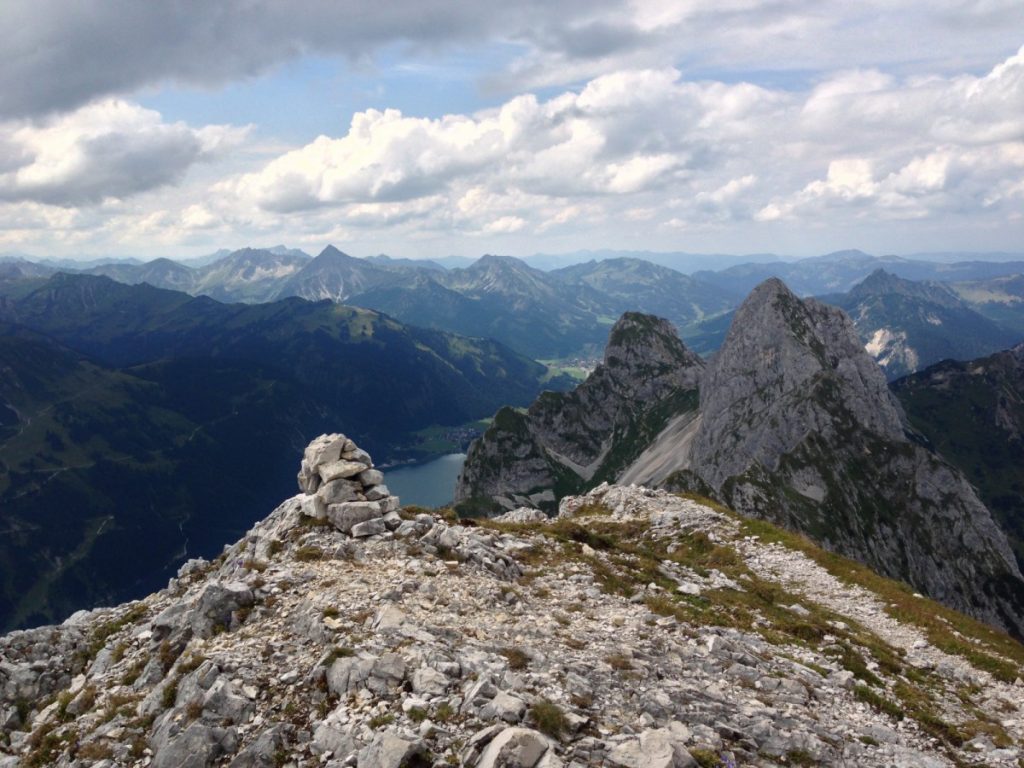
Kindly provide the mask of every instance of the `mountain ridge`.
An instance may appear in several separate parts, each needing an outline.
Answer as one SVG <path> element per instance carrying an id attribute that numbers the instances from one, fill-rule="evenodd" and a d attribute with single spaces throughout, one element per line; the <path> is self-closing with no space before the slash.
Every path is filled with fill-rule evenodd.
<path id="1" fill-rule="evenodd" d="M 851 322 L 841 310 L 811 299 L 800 299 L 775 277 L 760 284 L 739 307 L 724 344 L 699 380 L 699 404 L 665 413 L 662 432 L 626 449 L 638 458 L 617 477 L 708 493 L 744 515 L 766 518 L 804 533 L 829 548 L 868 563 L 884 574 L 906 580 L 929 595 L 1021 635 L 1024 631 L 1024 582 L 1004 536 L 962 473 L 908 438 L 905 418 L 880 369 L 863 348 Z M 495 425 L 470 449 L 463 475 L 471 481 L 484 473 L 482 466 L 500 466 L 505 477 L 520 477 L 517 441 L 502 441 Z M 500 481 L 485 490 L 492 495 L 503 491 Z M 928 521 L 942 520 L 940 535 Z M 561 428 L 573 435 L 571 418 Z M 460 499 L 475 495 L 462 488 Z M 544 492 L 538 484 L 532 495 Z"/>
<path id="2" fill-rule="evenodd" d="M 553 768 L 600 764 L 622 768 L 715 765 L 951 766 L 980 760 L 994 768 L 1013 768 L 1024 750 L 1024 704 L 1013 681 L 1024 665 L 1024 648 L 1005 637 L 760 521 L 744 521 L 724 508 L 658 491 L 603 485 L 585 496 L 565 498 L 557 521 L 510 519 L 463 525 L 449 516 L 400 507 L 366 453 L 337 433 L 316 439 L 304 451 L 298 495 L 286 500 L 213 561 L 192 560 L 162 590 L 134 603 L 77 614 L 62 624 L 0 637 L 5 684 L 0 690 L 0 766 L 81 764 L 264 768 L 287 763 L 368 768 L 415 768 L 442 763 L 477 768 Z M 380 500 L 317 504 L 339 487 Z"/>

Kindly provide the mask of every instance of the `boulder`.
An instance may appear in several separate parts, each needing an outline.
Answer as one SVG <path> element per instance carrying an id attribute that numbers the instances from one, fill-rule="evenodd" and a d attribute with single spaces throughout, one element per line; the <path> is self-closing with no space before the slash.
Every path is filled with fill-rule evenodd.
<path id="1" fill-rule="evenodd" d="M 324 483 L 317 492 L 316 497 L 326 505 L 360 500 L 359 495 L 363 488 L 358 482 L 340 478 Z"/>
<path id="2" fill-rule="evenodd" d="M 697 765 L 696 761 L 684 747 L 676 741 L 672 734 L 666 729 L 645 730 L 638 739 L 633 739 L 617 746 L 610 753 L 607 760 L 608 764 L 617 768 L 690 768 Z"/>
<path id="3" fill-rule="evenodd" d="M 318 470 L 322 465 L 338 461 L 348 441 L 343 434 L 324 434 L 314 439 L 305 449 L 297 479 L 300 491 L 309 494 L 315 493 L 322 481 Z"/>
<path id="4" fill-rule="evenodd" d="M 481 708 L 480 717 L 484 719 L 499 719 L 511 723 L 517 723 L 521 721 L 526 711 L 526 703 L 521 699 L 503 691 L 500 691 L 486 704 Z"/>
<path id="5" fill-rule="evenodd" d="M 349 502 L 327 505 L 327 517 L 335 527 L 345 533 L 350 533 L 353 526 L 371 519 L 382 517 L 383 511 L 379 502 Z"/>
<path id="6" fill-rule="evenodd" d="M 279 750 L 285 745 L 286 725 L 274 725 L 262 732 L 257 739 L 241 750 L 235 758 L 229 763 L 228 768 L 276 768 L 279 764 L 278 756 Z"/>
<path id="7" fill-rule="evenodd" d="M 247 585 L 240 582 L 210 582 L 200 595 L 190 617 L 191 628 L 196 636 L 203 638 L 211 637 L 217 631 L 230 629 L 232 620 L 232 613 L 240 608 L 252 606 L 254 602 L 254 595 Z"/>
<path id="8" fill-rule="evenodd" d="M 530 523 L 545 522 L 548 520 L 548 516 L 540 510 L 527 507 L 519 507 L 495 518 L 496 521 L 511 523 Z"/>
<path id="9" fill-rule="evenodd" d="M 326 483 L 336 479 L 354 477 L 358 475 L 367 468 L 366 464 L 356 461 L 351 461 L 343 459 L 337 461 L 322 465 L 317 469 L 322 482 Z"/>
<path id="10" fill-rule="evenodd" d="M 390 492 L 386 485 L 380 484 L 382 485 L 374 485 L 366 488 L 363 493 L 368 500 L 379 500 L 390 496 Z"/>
<path id="11" fill-rule="evenodd" d="M 551 747 L 551 742 L 540 733 L 531 729 L 519 727 L 510 727 L 503 730 L 491 739 L 475 764 L 475 768 L 535 768 Z"/>
<path id="12" fill-rule="evenodd" d="M 431 765 L 428 752 L 422 742 L 406 740 L 389 731 L 377 735 L 372 742 L 359 753 L 357 765 L 362 768 L 425 768 Z"/>
<path id="13" fill-rule="evenodd" d="M 234 750 L 237 745 L 237 737 L 233 730 L 210 727 L 198 722 L 193 722 L 182 731 L 164 741 L 162 728 L 154 735 L 152 746 L 155 753 L 150 768 L 206 768 L 221 756 Z"/>
<path id="14" fill-rule="evenodd" d="M 353 525 L 349 533 L 355 538 L 366 537 L 381 534 L 387 530 L 383 517 L 378 517 Z"/>
<path id="15" fill-rule="evenodd" d="M 384 476 L 381 471 L 374 469 L 367 469 L 358 475 L 359 482 L 364 486 L 374 486 L 383 484 L 384 480 Z"/>
<path id="16" fill-rule="evenodd" d="M 414 693 L 430 696 L 439 696 L 444 694 L 447 690 L 451 682 L 447 676 L 441 672 L 430 667 L 424 666 L 417 669 L 412 676 L 412 688 Z"/>

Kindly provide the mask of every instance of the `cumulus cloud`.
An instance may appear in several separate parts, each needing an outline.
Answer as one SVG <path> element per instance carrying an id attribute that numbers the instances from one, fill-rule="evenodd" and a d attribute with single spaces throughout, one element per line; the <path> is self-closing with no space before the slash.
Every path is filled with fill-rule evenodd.
<path id="1" fill-rule="evenodd" d="M 179 122 L 166 124 L 158 113 L 121 100 L 105 100 L 42 122 L 0 122 L 0 153 L 6 160 L 0 164 L 0 200 L 37 202 L 60 206 L 96 204 L 106 198 L 123 198 L 179 180 L 189 167 L 235 144 L 245 136 L 245 130 L 226 126 L 211 126 L 195 129 Z"/>
<path id="2" fill-rule="evenodd" d="M 682 67 L 622 69 L 541 96 L 527 93 L 481 111 L 427 117 L 391 108 L 360 111 L 339 131 L 293 147 L 263 145 L 230 155 L 231 173 L 200 161 L 219 157 L 245 134 L 238 129 L 177 124 L 123 100 L 107 99 L 58 117 L 0 123 L 0 222 L 0 244 L 22 243 L 43 231 L 65 242 L 133 242 L 144 253 L 151 244 L 285 240 L 316 249 L 332 239 L 367 243 L 367 253 L 424 241 L 455 251 L 466 238 L 491 249 L 517 244 L 526 249 L 606 245 L 678 248 L 677 238 L 716 233 L 716 250 L 730 241 L 780 249 L 778 233 L 829 232 L 828 237 L 883 229 L 886 224 L 923 222 L 917 232 L 940 232 L 958 222 L 1007 234 L 1000 246 L 1021 230 L 1024 205 L 1024 48 L 977 71 L 907 75 L 868 67 L 819 75 L 806 87 L 779 87 L 688 76 Z M 682 5 L 649 2 L 625 17 L 642 30 L 680 22 Z M 76 215 L 57 216 L 51 207 L 83 205 Z"/>
<path id="3" fill-rule="evenodd" d="M 934 216 L 1006 209 L 1020 198 L 1021 157 L 1024 152 L 1024 49 L 982 74 L 901 78 L 872 70 L 842 71 L 802 92 L 712 81 L 693 82 L 674 69 L 624 71 L 595 78 L 580 88 L 542 100 L 526 94 L 488 111 L 431 118 L 408 116 L 394 109 L 356 113 L 346 133 L 338 137 L 323 136 L 225 184 L 223 191 L 256 215 L 311 215 L 338 208 L 360 226 L 384 221 L 471 234 L 545 233 L 558 227 L 612 220 L 656 223 L 677 229 L 788 221 L 861 220 L 867 217 L 914 220 Z"/>
<path id="4" fill-rule="evenodd" d="M 567 93 L 542 103 L 532 96 L 514 98 L 498 109 L 471 115 L 450 115 L 435 119 L 402 116 L 397 110 L 371 110 L 355 115 L 347 133 L 340 138 L 319 137 L 308 145 L 285 154 L 237 182 L 236 192 L 266 211 L 291 212 L 323 206 L 410 200 L 451 191 L 461 197 L 460 211 L 477 190 L 504 184 L 526 195 L 557 197 L 634 194 L 659 188 L 678 176 L 696 172 L 718 152 L 725 133 L 744 133 L 741 124 L 758 120 L 773 111 L 778 100 L 771 94 L 747 85 L 702 87 L 682 81 L 677 71 L 622 72 L 596 79 L 578 93 Z M 728 111 L 729 132 L 721 131 L 716 123 Z"/>

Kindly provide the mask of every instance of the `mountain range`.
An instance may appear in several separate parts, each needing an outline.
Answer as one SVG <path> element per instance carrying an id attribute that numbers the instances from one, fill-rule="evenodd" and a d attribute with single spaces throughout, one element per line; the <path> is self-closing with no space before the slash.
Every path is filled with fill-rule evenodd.
<path id="1" fill-rule="evenodd" d="M 547 272 L 513 257 L 485 256 L 475 261 L 391 259 L 385 256 L 354 258 L 329 245 L 314 259 L 300 251 L 279 247 L 217 253 L 199 267 L 161 259 L 143 264 L 127 262 L 93 266 L 86 271 L 132 284 L 143 283 L 229 301 L 257 303 L 295 296 L 315 301 L 324 299 L 379 310 L 407 323 L 463 334 L 494 338 L 533 358 L 596 357 L 613 321 L 625 311 L 642 311 L 670 319 L 695 351 L 708 356 L 720 345 L 734 310 L 756 283 L 773 276 L 784 280 L 800 295 L 817 295 L 848 310 L 875 357 L 893 379 L 947 357 L 966 359 L 1007 347 L 1024 336 L 1024 261 L 934 261 L 842 251 L 792 262 L 772 261 L 769 256 L 716 271 L 703 270 L 689 276 L 663 264 L 679 264 L 678 254 L 619 255 L 612 251 L 583 252 L 562 258 L 532 257 L 532 263 L 549 267 Z M 7 261 L 0 270 L 0 287 L 50 276 L 52 267 L 20 261 Z M 927 291 L 912 288 L 916 282 L 928 283 Z M 559 265 L 586 256 L 589 261 Z"/>

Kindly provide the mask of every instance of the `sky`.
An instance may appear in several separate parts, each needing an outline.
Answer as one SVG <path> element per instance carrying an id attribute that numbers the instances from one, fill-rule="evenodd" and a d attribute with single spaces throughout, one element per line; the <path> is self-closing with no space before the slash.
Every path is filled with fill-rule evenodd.
<path id="1" fill-rule="evenodd" d="M 853 247 L 874 253 L 1024 251 L 1024 4 L 1018 0 L 581 0 L 473 1 L 223 0 L 216 2 L 109 0 L 3 0 L 0 11 L 6 41 L 0 51 L 0 252 L 59 257 L 191 257 L 226 248 L 283 244 L 316 253 L 329 242 L 356 256 L 380 253 L 413 258 L 492 253 L 519 255 L 601 249 L 812 255 Z"/>

